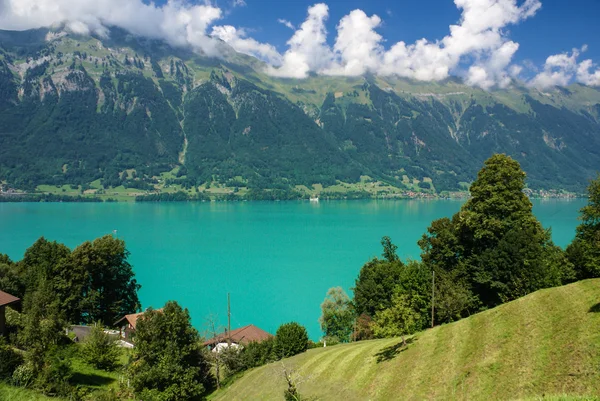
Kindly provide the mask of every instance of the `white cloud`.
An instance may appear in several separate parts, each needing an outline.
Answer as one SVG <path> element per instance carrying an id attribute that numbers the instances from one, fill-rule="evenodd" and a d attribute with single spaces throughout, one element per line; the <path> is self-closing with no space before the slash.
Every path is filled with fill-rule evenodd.
<path id="1" fill-rule="evenodd" d="M 503 30 L 506 26 L 517 23 L 534 15 L 541 7 L 540 0 L 526 0 L 520 7 L 515 0 L 455 0 L 456 6 L 463 11 L 459 24 L 449 26 L 450 34 L 435 43 L 422 38 L 411 45 L 400 41 L 386 50 L 383 45 L 385 41 L 377 31 L 383 21 L 378 15 L 367 16 L 363 10 L 355 10 L 342 18 L 337 26 L 337 37 L 332 49 L 326 43 L 326 32 L 324 22 L 329 15 L 326 4 L 317 4 L 309 9 L 309 16 L 288 43 L 290 49 L 285 53 L 282 68 L 269 68 L 269 73 L 279 76 L 305 78 L 310 71 L 321 74 L 354 76 L 369 72 L 385 75 L 396 75 L 425 81 L 446 79 L 467 57 L 474 60 L 466 74 L 467 82 L 487 89 L 495 85 L 506 87 L 511 81 L 510 71 L 512 58 L 520 45 L 507 39 Z M 315 55 L 319 55 L 319 59 L 315 61 Z"/>
<path id="2" fill-rule="evenodd" d="M 232 4 L 234 8 L 237 7 L 243 7 L 247 6 L 247 4 L 245 0 L 233 0 Z"/>
<path id="3" fill-rule="evenodd" d="M 590 59 L 586 59 L 579 64 L 576 77 L 578 81 L 584 84 L 592 86 L 600 86 L 600 67 L 596 68 L 595 72 L 590 73 L 590 69 L 596 67 Z"/>
<path id="4" fill-rule="evenodd" d="M 153 3 L 147 4 L 140 0 L 0 0 L 0 29 L 21 30 L 44 27 L 65 23 L 67 28 L 78 34 L 87 34 L 91 32 L 106 35 L 108 26 L 118 26 L 132 33 L 150 38 L 163 39 L 174 46 L 190 46 L 211 55 L 216 55 L 215 41 L 205 34 L 209 26 L 222 17 L 222 10 L 212 5 L 191 5 L 184 1 L 170 0 L 160 7 Z"/>
<path id="5" fill-rule="evenodd" d="M 279 18 L 281 19 L 276 20 L 281 24 L 282 24 L 287 27 L 293 30 L 297 29 L 295 27 L 289 20 L 283 19 Z"/>
<path id="6" fill-rule="evenodd" d="M 573 79 L 583 84 L 595 86 L 600 86 L 600 69 L 595 66 L 591 60 L 587 59 L 579 63 L 577 61 L 578 57 L 587 50 L 587 45 L 583 45 L 581 49 L 572 49 L 571 54 L 563 53 L 550 56 L 547 58 L 542 71 L 529 81 L 529 85 L 542 89 L 554 86 L 567 86 Z M 595 71 L 589 72 L 595 68 Z"/>
<path id="7" fill-rule="evenodd" d="M 325 3 L 320 3 L 308 8 L 308 14 L 307 18 L 287 43 L 289 48 L 283 56 L 283 62 L 280 68 L 269 67 L 267 71 L 272 75 L 282 77 L 299 78 L 306 78 L 311 71 L 319 71 L 330 66 L 332 62 L 332 52 L 326 42 L 327 34 L 325 23 L 328 17 L 328 7 Z"/>
<path id="8" fill-rule="evenodd" d="M 253 39 L 248 37 L 243 29 L 236 29 L 235 27 L 228 25 L 223 26 L 215 26 L 212 30 L 211 36 L 217 37 L 227 43 L 237 51 L 245 54 L 250 55 L 265 61 L 272 65 L 280 65 L 282 61 L 282 57 L 272 45 L 259 42 Z"/>
<path id="9" fill-rule="evenodd" d="M 322 71 L 324 74 L 333 75 L 337 75 L 354 76 L 361 75 L 368 71 L 376 71 L 381 63 L 381 56 L 383 52 L 383 48 L 380 44 L 383 38 L 374 30 L 381 24 L 381 19 L 376 15 L 369 17 L 361 10 L 354 10 L 348 15 L 342 18 L 337 27 L 338 35 L 333 50 L 337 59 L 332 66 Z"/>

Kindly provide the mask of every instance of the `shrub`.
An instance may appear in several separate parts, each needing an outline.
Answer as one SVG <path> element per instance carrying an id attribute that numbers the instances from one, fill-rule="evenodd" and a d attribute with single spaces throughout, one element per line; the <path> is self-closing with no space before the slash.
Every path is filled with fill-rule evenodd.
<path id="1" fill-rule="evenodd" d="M 72 370 L 70 360 L 66 354 L 66 350 L 57 348 L 53 348 L 48 351 L 45 356 L 41 371 L 38 374 L 35 381 L 35 385 L 42 393 L 49 395 L 58 395 L 63 396 L 70 395 L 74 389 L 68 382 L 72 375 Z"/>
<path id="2" fill-rule="evenodd" d="M 22 364 L 15 369 L 12 375 L 12 383 L 17 386 L 22 387 L 29 387 L 33 382 L 35 378 L 35 372 L 34 366 L 29 362 L 25 362 L 27 363 Z"/>
<path id="3" fill-rule="evenodd" d="M 274 354 L 275 338 L 273 337 L 261 342 L 252 342 L 248 344 L 242 349 L 241 358 L 246 369 L 248 369 L 264 365 L 277 359 L 276 355 Z"/>
<path id="4" fill-rule="evenodd" d="M 295 322 L 291 322 L 282 325 L 277 329 L 275 340 L 275 352 L 278 357 L 283 358 L 292 356 L 306 351 L 308 346 L 308 335 L 306 329 L 301 325 Z"/>
<path id="5" fill-rule="evenodd" d="M 23 363 L 23 357 L 17 352 L 9 345 L 5 341 L 2 336 L 0 338 L 0 380 L 5 380 L 10 378 L 18 367 L 20 365 Z"/>
<path id="6" fill-rule="evenodd" d="M 105 333 L 102 325 L 98 325 L 93 327 L 90 334 L 83 344 L 81 354 L 84 361 L 98 369 L 110 371 L 114 370 L 118 366 L 119 350 L 115 340 Z"/>

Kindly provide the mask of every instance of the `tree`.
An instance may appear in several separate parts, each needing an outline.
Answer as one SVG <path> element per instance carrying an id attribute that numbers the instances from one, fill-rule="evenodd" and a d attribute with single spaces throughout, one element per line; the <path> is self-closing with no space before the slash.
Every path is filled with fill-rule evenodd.
<path id="1" fill-rule="evenodd" d="M 104 332 L 104 327 L 100 324 L 95 325 L 97 326 L 92 327 L 90 335 L 86 338 L 81 350 L 81 354 L 84 361 L 98 369 L 109 371 L 114 370 L 118 365 L 118 360 L 120 353 L 116 340 L 110 337 L 108 334 Z"/>
<path id="2" fill-rule="evenodd" d="M 306 329 L 301 325 L 295 322 L 292 322 L 281 325 L 277 330 L 275 340 L 275 354 L 280 358 L 286 358 L 306 351 L 308 347 L 308 335 Z"/>
<path id="3" fill-rule="evenodd" d="M 21 276 L 18 271 L 18 265 L 13 262 L 7 255 L 0 254 L 0 290 L 11 294 L 20 298 L 23 298 L 25 293 L 25 284 Z"/>
<path id="4" fill-rule="evenodd" d="M 35 290 L 42 279 L 46 281 L 58 302 L 58 307 L 68 322 L 79 323 L 81 319 L 81 308 L 83 300 L 83 287 L 85 279 L 85 271 L 82 266 L 72 263 L 71 252 L 69 248 L 55 241 L 51 242 L 41 237 L 27 250 L 21 263 L 21 270 L 24 277 L 24 281 L 28 290 Z"/>
<path id="5" fill-rule="evenodd" d="M 420 318 L 415 324 L 416 329 L 419 330 L 429 327 L 430 321 L 431 297 L 431 288 L 432 280 L 431 271 L 423 263 L 415 261 L 410 261 L 403 266 L 401 273 L 399 282 L 394 291 L 394 295 L 405 295 L 407 296 L 411 306 Z"/>
<path id="6" fill-rule="evenodd" d="M 66 322 L 60 308 L 60 304 L 49 280 L 41 278 L 36 289 L 27 292 L 24 301 L 24 311 L 22 318 L 23 328 L 19 334 L 19 340 L 25 351 L 25 363 L 22 367 L 20 377 L 29 377 L 34 380 L 35 386 L 43 392 L 49 394 L 65 395 L 71 391 L 71 387 L 68 381 L 72 373 L 70 362 L 62 350 L 62 346 L 65 342 L 64 329 Z M 15 372 L 19 371 L 19 367 Z"/>
<path id="7" fill-rule="evenodd" d="M 84 303 L 83 308 L 83 318 L 88 324 L 99 321 L 106 325 L 112 325 L 119 317 L 136 312 L 141 308 L 137 293 L 141 286 L 137 283 L 132 267 L 127 260 L 129 253 L 126 249 L 124 241 L 114 238 L 110 235 L 106 235 L 91 242 L 87 241 L 75 248 L 72 254 L 72 261 L 75 266 L 81 266 L 87 274 L 83 288 Z"/>
<path id="8" fill-rule="evenodd" d="M 349 342 L 353 324 L 354 318 L 350 299 L 341 287 L 329 288 L 325 299 L 321 305 L 322 314 L 319 320 L 321 326 L 321 330 L 329 337 L 334 337 L 343 342 Z"/>
<path id="9" fill-rule="evenodd" d="M 577 279 L 582 279 L 600 277 L 600 173 L 595 180 L 591 181 L 587 189 L 588 195 L 588 204 L 581 209 L 579 218 L 582 223 L 577 227 L 575 239 L 567 248 L 566 252 L 569 259 L 574 265 L 575 274 Z"/>
<path id="10" fill-rule="evenodd" d="M 398 247 L 391 242 L 391 238 L 387 236 L 383 236 L 385 237 L 382 237 L 381 243 L 383 247 L 383 253 L 382 255 L 387 262 L 394 262 L 399 261 L 399 258 L 396 253 L 397 248 Z"/>
<path id="11" fill-rule="evenodd" d="M 409 296 L 399 292 L 394 294 L 391 307 L 377 313 L 374 319 L 373 329 L 375 336 L 379 338 L 401 336 L 404 345 L 406 345 L 405 336 L 412 334 L 416 331 L 418 322 L 421 317 L 413 305 Z"/>
<path id="12" fill-rule="evenodd" d="M 391 242 L 388 237 L 383 237 L 382 242 L 384 249 L 383 256 L 390 259 L 382 260 L 375 258 L 364 265 L 361 269 L 358 277 L 355 281 L 353 306 L 357 315 L 365 314 L 373 317 L 377 311 L 383 310 L 391 305 L 391 300 L 394 289 L 399 282 L 403 265 L 400 259 L 396 256 L 395 251 L 396 247 Z"/>
<path id="13" fill-rule="evenodd" d="M 133 390 L 140 398 L 147 399 L 173 400 L 194 399 L 201 397 L 213 386 L 214 379 L 210 371 L 210 365 L 202 348 L 201 341 L 197 331 L 192 327 L 188 310 L 181 308 L 175 301 L 168 301 L 162 311 L 148 310 L 139 318 L 136 329 L 136 337 L 132 360 L 129 369 Z"/>
<path id="14" fill-rule="evenodd" d="M 419 243 L 422 250 L 422 261 L 440 278 L 453 280 L 456 286 L 452 291 L 461 297 L 462 301 L 453 305 L 452 310 L 459 304 L 465 308 L 461 311 L 454 310 L 445 317 L 465 315 L 472 306 L 491 307 L 519 297 L 538 289 L 561 284 L 570 280 L 572 276 L 572 269 L 562 253 L 551 241 L 550 232 L 544 229 L 532 212 L 532 204 L 524 193 L 525 175 L 516 161 L 505 155 L 497 154 L 487 159 L 470 189 L 472 196 L 452 219 L 442 219 L 434 221 Z M 475 297 L 476 302 L 472 302 L 471 294 Z"/>
<path id="15" fill-rule="evenodd" d="M 26 359 L 31 362 L 34 368 L 34 374 L 39 374 L 43 369 L 46 357 L 52 349 L 58 346 L 64 338 L 63 329 L 66 325 L 64 314 L 60 312 L 59 302 L 55 294 L 52 289 L 50 282 L 44 279 L 40 282 L 35 290 L 27 293 L 25 297 L 22 318 L 23 328 L 19 334 L 19 341 L 26 351 Z"/>

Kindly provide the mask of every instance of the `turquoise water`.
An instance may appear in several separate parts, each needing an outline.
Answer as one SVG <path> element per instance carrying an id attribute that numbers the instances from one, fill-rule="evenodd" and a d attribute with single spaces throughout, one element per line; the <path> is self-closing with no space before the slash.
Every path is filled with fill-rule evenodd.
<path id="1" fill-rule="evenodd" d="M 232 328 L 252 323 L 272 333 L 282 323 L 295 320 L 307 327 L 311 338 L 318 339 L 321 334 L 318 323 L 321 303 L 328 288 L 339 285 L 349 291 L 361 267 L 368 259 L 381 254 L 380 238 L 386 234 L 392 238 L 402 258 L 419 258 L 419 250 L 416 243 L 432 220 L 451 215 L 460 209 L 462 202 L 438 200 L 434 201 L 389 201 L 274 202 L 190 203 L 138 204 L 130 203 L 0 203 L 0 253 L 6 253 L 14 260 L 20 260 L 26 248 L 41 236 L 64 243 L 70 247 L 117 230 L 118 237 L 124 239 L 131 254 L 130 259 L 142 288 L 139 294 L 144 307 L 160 307 L 168 300 L 175 300 L 189 309 L 195 326 L 202 332 L 208 315 L 215 315 L 222 324 L 226 324 L 227 292 L 231 293 Z M 584 200 L 534 201 L 534 212 L 546 227 L 552 227 L 554 242 L 564 247 L 573 239 L 578 211 L 585 204 Z"/>

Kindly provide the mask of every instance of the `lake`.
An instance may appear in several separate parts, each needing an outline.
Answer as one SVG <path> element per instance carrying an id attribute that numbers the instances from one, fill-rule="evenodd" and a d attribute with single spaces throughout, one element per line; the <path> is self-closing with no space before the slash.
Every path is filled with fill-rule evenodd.
<path id="1" fill-rule="evenodd" d="M 194 326 L 202 332 L 208 315 L 216 316 L 221 324 L 227 324 L 227 293 L 231 294 L 231 326 L 235 328 L 251 323 L 274 334 L 281 323 L 296 321 L 306 326 L 312 339 L 317 340 L 321 335 L 318 322 L 321 304 L 329 287 L 342 286 L 347 292 L 352 287 L 362 265 L 371 258 L 381 254 L 380 237 L 388 235 L 398 247 L 401 258 L 419 258 L 419 249 L 416 243 L 432 220 L 453 214 L 460 209 L 463 201 L 441 200 L 368 201 L 280 202 L 131 203 L 0 203 L 0 253 L 6 253 L 14 260 L 20 260 L 26 249 L 41 236 L 61 242 L 72 248 L 83 242 L 115 231 L 118 237 L 125 240 L 131 254 L 129 260 L 142 287 L 139 294 L 143 307 L 159 308 L 168 300 L 175 300 L 190 310 Z M 564 248 L 574 237 L 579 209 L 585 205 L 586 199 L 572 200 L 534 200 L 534 212 L 546 228 L 551 226 L 554 242 Z"/>

